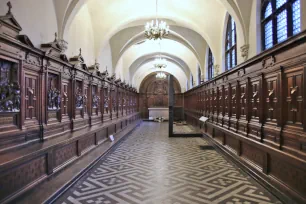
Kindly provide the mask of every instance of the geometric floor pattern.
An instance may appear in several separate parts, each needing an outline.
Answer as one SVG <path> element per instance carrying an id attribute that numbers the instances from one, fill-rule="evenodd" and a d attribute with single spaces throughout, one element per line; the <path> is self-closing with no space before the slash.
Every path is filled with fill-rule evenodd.
<path id="1" fill-rule="evenodd" d="M 278 199 L 271 194 L 254 180 L 228 161 L 217 152 L 202 138 L 168 138 L 168 123 L 162 123 L 144 122 L 136 129 L 112 152 L 107 155 L 101 160 L 85 175 L 73 186 L 60 197 L 56 202 L 62 204 L 192 204 L 215 203 L 226 204 L 281 203 Z"/>
<path id="2" fill-rule="evenodd" d="M 173 127 L 173 133 L 176 134 L 185 134 L 192 133 L 190 134 L 195 133 L 199 133 L 201 132 L 193 127 L 194 126 L 188 125 L 180 125 L 174 124 Z"/>

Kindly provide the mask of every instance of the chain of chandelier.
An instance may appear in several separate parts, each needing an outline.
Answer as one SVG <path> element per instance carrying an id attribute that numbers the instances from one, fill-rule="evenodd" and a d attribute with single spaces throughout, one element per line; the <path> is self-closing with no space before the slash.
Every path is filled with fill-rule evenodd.
<path id="1" fill-rule="evenodd" d="M 166 60 L 161 57 L 161 47 L 160 42 L 161 40 L 169 35 L 169 27 L 166 22 L 161 20 L 159 21 L 157 17 L 158 13 L 158 0 L 156 0 L 156 18 L 150 22 L 147 22 L 146 26 L 145 24 L 145 37 L 149 40 L 159 40 L 159 44 L 160 48 L 159 57 L 155 59 L 154 63 L 154 67 L 158 69 L 162 69 L 167 67 Z M 160 79 L 164 79 L 167 77 L 166 76 L 163 72 L 159 72 L 156 76 L 156 78 Z"/>

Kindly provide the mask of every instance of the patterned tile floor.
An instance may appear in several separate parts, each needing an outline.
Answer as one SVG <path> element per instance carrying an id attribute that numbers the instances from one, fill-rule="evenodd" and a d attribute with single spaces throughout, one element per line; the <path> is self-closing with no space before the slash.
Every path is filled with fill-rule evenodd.
<path id="1" fill-rule="evenodd" d="M 176 135 L 178 133 L 182 134 L 195 133 L 200 133 L 200 131 L 195 129 L 193 126 L 189 125 L 178 125 L 174 124 L 173 127 L 173 131 Z"/>
<path id="2" fill-rule="evenodd" d="M 145 122 L 138 128 L 122 143 L 118 146 L 116 150 L 110 153 L 105 157 L 85 175 L 73 186 L 60 197 L 56 202 L 62 204 L 119 204 L 191 204 L 214 203 L 241 204 L 262 203 L 280 203 L 275 197 L 235 166 L 227 161 L 201 138 L 168 138 L 167 131 L 168 123 L 155 123 Z"/>

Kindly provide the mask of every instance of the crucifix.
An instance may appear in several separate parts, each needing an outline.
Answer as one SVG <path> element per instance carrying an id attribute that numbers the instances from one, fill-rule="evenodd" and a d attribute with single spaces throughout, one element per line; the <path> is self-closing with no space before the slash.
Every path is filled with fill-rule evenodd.
<path id="1" fill-rule="evenodd" d="M 11 14 L 11 12 L 12 6 L 10 0 L 7 4 L 7 5 L 9 9 L 7 14 Z"/>

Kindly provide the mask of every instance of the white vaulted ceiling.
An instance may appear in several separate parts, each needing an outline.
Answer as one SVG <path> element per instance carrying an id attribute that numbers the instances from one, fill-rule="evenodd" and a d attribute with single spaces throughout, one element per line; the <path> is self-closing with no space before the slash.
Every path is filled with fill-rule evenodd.
<path id="1" fill-rule="evenodd" d="M 11 0 L 17 19 L 37 47 L 40 43 L 50 42 L 54 32 L 58 32 L 60 37 L 69 42 L 67 53 L 68 58 L 77 54 L 81 47 L 86 64 L 91 65 L 97 60 L 100 64 L 103 71 L 107 65 L 109 72 L 114 72 L 129 83 L 138 86 L 145 77 L 139 75 L 146 75 L 152 72 L 149 68 L 159 51 L 155 41 L 146 41 L 143 31 L 145 23 L 155 18 L 156 0 L 29 0 L 31 8 L 26 9 L 22 0 Z M 186 81 L 190 79 L 191 74 L 196 78 L 199 66 L 204 74 L 207 47 L 210 47 L 215 58 L 215 64 L 222 66 L 224 55 L 223 47 L 224 41 L 224 26 L 228 13 L 234 18 L 237 28 L 238 63 L 243 62 L 239 47 L 245 44 L 249 44 L 249 38 L 254 34 L 249 34 L 250 26 L 250 22 L 256 22 L 252 11 L 256 8 L 258 0 L 158 0 L 158 18 L 166 21 L 170 26 L 171 31 L 167 39 L 162 40 L 162 54 L 172 65 L 165 71 L 178 76 L 182 89 L 186 88 Z M 46 18 L 42 23 L 51 22 L 47 29 L 39 29 L 39 25 L 35 24 L 40 33 L 34 32 L 31 22 L 41 18 Z M 0 11 L 5 12 L 5 3 L 1 3 Z M 256 48 L 251 47 L 250 52 L 255 54 Z M 38 11 L 46 15 L 35 16 Z"/>

